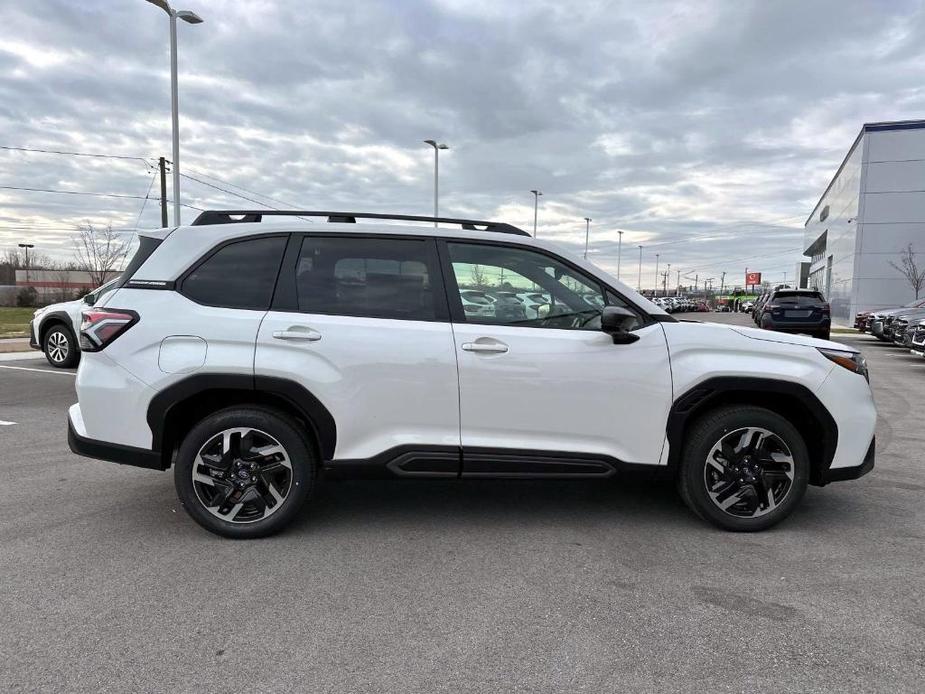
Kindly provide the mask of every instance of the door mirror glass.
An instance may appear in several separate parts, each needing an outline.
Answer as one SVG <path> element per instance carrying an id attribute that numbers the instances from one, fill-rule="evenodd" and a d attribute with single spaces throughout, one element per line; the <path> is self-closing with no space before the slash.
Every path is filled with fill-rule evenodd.
<path id="1" fill-rule="evenodd" d="M 605 306 L 602 311 L 601 318 L 601 330 L 612 337 L 614 344 L 624 344 L 633 342 L 639 339 L 638 335 L 630 332 L 637 324 L 637 318 L 634 313 L 625 308 L 617 306 Z"/>
<path id="2" fill-rule="evenodd" d="M 84 296 L 83 301 L 85 304 L 90 305 L 92 306 L 95 302 L 96 297 L 94 293 L 91 293 Z"/>

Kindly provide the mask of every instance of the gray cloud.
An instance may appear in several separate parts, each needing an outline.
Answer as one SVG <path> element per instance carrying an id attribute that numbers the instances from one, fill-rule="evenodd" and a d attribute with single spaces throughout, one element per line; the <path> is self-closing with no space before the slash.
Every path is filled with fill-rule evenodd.
<path id="1" fill-rule="evenodd" d="M 740 276 L 747 264 L 777 280 L 798 261 L 802 223 L 864 121 L 922 117 L 925 93 L 919 79 L 925 59 L 925 13 L 920 2 L 637 2 L 505 3 L 471 0 L 200 2 L 190 5 L 206 19 L 202 26 L 180 25 L 182 161 L 184 172 L 225 188 L 224 180 L 298 206 L 429 213 L 432 153 L 419 141 L 436 136 L 452 145 L 441 161 L 442 211 L 532 225 L 532 187 L 543 189 L 540 233 L 580 252 L 584 244 L 583 216 L 593 217 L 592 255 L 611 271 L 616 265 L 616 229 L 624 229 L 623 277 L 635 283 L 639 244 L 644 244 L 643 284 L 654 284 L 655 258 L 704 277 Z M 39 0 L 0 6 L 0 144 L 155 157 L 170 153 L 166 16 L 142 0 L 120 3 Z M 139 216 L 142 201 L 0 191 L 0 247 L 28 238 L 52 254 L 67 255 L 71 228 L 85 219 L 130 228 Z M 0 151 L 0 185 L 145 195 L 153 174 L 144 163 Z M 246 201 L 186 179 L 182 199 L 197 207 L 252 206 Z M 148 201 L 140 225 L 158 225 L 157 201 Z"/>

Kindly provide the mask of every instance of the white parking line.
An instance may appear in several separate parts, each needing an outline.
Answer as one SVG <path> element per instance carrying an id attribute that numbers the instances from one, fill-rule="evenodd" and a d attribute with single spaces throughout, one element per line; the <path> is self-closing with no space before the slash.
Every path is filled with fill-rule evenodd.
<path id="1" fill-rule="evenodd" d="M 39 368 L 0 365 L 0 369 L 7 369 L 28 371 L 54 374 L 61 375 L 76 376 L 76 372 L 60 370 L 43 369 Z"/>
<path id="2" fill-rule="evenodd" d="M 0 420 L 0 426 L 9 426 L 17 424 L 15 422 Z"/>

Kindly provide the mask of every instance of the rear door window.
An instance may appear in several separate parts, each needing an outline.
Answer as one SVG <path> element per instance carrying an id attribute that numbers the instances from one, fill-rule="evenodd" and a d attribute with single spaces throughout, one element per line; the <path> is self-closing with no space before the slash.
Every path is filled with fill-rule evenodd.
<path id="1" fill-rule="evenodd" d="M 442 284 L 436 292 L 435 283 L 440 282 L 433 239 L 372 238 L 356 236 L 332 237 L 305 236 L 296 268 L 296 286 L 299 311 L 310 313 L 428 321 L 438 320 Z"/>

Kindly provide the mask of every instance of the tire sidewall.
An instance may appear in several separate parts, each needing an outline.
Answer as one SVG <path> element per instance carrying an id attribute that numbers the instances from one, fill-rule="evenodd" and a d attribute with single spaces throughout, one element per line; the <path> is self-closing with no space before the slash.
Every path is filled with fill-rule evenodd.
<path id="1" fill-rule="evenodd" d="M 294 520 L 313 491 L 317 462 L 311 445 L 295 421 L 283 414 L 270 409 L 241 407 L 227 409 L 210 415 L 197 424 L 184 438 L 179 448 L 174 470 L 174 481 L 178 496 L 186 511 L 199 525 L 216 534 L 233 539 L 245 539 L 263 537 L 278 532 Z M 277 440 L 287 452 L 292 468 L 292 480 L 289 494 L 280 509 L 265 519 L 251 523 L 234 523 L 217 518 L 207 510 L 199 499 L 192 482 L 192 465 L 201 447 L 221 431 L 237 427 L 250 427 L 265 432 Z"/>
<path id="2" fill-rule="evenodd" d="M 53 325 L 46 333 L 44 337 L 42 346 L 44 355 L 49 364 L 56 368 L 72 368 L 78 363 L 80 354 L 76 339 L 72 331 L 65 326 L 61 325 Z M 49 343 L 52 337 L 56 332 L 64 335 L 68 345 L 68 351 L 67 356 L 62 362 L 55 362 L 51 357 L 49 353 Z"/>
<path id="3" fill-rule="evenodd" d="M 683 458 L 680 482 L 686 487 L 685 499 L 700 516 L 723 529 L 746 532 L 763 530 L 776 524 L 788 517 L 801 500 L 807 488 L 810 469 L 809 454 L 802 437 L 793 425 L 781 416 L 764 408 L 742 407 L 727 409 L 701 419 L 694 426 Z M 746 427 L 759 427 L 767 429 L 781 438 L 789 448 L 794 462 L 794 476 L 791 488 L 785 499 L 770 513 L 754 518 L 741 518 L 726 513 L 717 507 L 710 498 L 703 479 L 707 456 L 714 445 L 727 433 Z"/>

